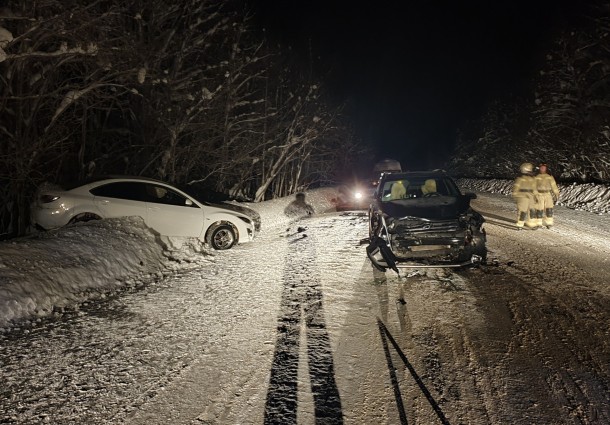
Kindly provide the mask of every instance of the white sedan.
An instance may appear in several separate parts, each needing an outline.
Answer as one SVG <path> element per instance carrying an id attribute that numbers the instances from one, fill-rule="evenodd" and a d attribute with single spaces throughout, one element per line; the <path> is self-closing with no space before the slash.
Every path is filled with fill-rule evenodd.
<path id="1" fill-rule="evenodd" d="M 161 181 L 138 177 L 104 178 L 69 190 L 47 190 L 41 191 L 32 207 L 32 218 L 35 225 L 44 229 L 53 229 L 72 223 L 97 219 L 136 216 L 142 217 L 146 225 L 165 236 L 196 237 L 218 250 L 230 249 L 234 244 L 252 241 L 256 225 L 248 215 L 235 211 L 203 203 L 176 188 Z"/>

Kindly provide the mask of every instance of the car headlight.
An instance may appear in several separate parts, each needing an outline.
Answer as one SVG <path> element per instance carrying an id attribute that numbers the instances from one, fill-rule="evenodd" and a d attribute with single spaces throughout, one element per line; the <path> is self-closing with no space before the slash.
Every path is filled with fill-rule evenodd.
<path id="1" fill-rule="evenodd" d="M 41 195 L 40 197 L 40 201 L 43 203 L 49 203 L 59 199 L 59 196 L 51 195 Z"/>
<path id="2" fill-rule="evenodd" d="M 354 192 L 353 197 L 354 195 L 354 198 L 358 200 L 363 198 L 363 196 L 362 192 L 356 191 L 358 192 Z"/>

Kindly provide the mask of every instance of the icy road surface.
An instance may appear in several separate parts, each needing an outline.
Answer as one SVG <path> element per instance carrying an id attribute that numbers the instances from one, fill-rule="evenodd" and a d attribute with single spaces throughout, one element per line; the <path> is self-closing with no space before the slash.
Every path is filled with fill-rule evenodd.
<path id="1" fill-rule="evenodd" d="M 558 208 L 554 230 L 517 231 L 512 228 L 514 206 L 508 197 L 482 194 L 473 204 L 486 215 L 490 266 L 469 270 L 425 269 L 397 274 L 373 272 L 360 241 L 368 235 L 364 213 L 347 213 L 316 216 L 263 234 L 253 243 L 216 255 L 216 263 L 202 262 L 202 267 L 85 307 L 59 320 L 44 320 L 28 328 L 0 336 L 0 423 L 12 424 L 446 424 L 610 424 L 610 217 Z"/>

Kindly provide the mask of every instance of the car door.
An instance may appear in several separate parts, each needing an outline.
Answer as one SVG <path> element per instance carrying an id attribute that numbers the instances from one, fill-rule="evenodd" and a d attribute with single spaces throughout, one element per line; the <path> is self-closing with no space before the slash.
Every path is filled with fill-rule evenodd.
<path id="1" fill-rule="evenodd" d="M 135 182 L 111 182 L 89 190 L 94 196 L 94 203 L 102 214 L 104 218 L 111 218 L 131 216 L 138 216 L 142 218 L 146 221 L 147 217 L 147 210 L 143 192 L 144 187 L 141 183 Z"/>
<path id="2" fill-rule="evenodd" d="M 202 232 L 204 220 L 204 214 L 202 209 L 194 202 L 189 198 L 178 192 L 166 186 L 160 185 L 153 183 L 147 183 L 145 192 L 147 203 L 147 225 L 154 229 L 163 235 L 169 236 L 192 237 L 200 237 Z"/>

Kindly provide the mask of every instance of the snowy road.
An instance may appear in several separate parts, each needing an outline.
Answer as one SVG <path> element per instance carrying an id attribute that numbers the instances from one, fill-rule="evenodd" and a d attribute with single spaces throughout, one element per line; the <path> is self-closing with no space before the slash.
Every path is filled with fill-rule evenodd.
<path id="1" fill-rule="evenodd" d="M 365 215 L 355 213 L 319 215 L 284 228 L 264 233 L 253 243 L 216 255 L 214 263 L 202 262 L 202 267 L 180 272 L 153 285 L 89 305 L 59 321 L 42 321 L 23 331 L 3 335 L 0 340 L 0 423 L 31 424 L 316 424 L 610 424 L 610 217 L 559 208 L 554 230 L 515 231 L 511 226 L 514 205 L 505 196 L 481 195 L 473 204 L 486 215 L 491 265 L 471 270 L 426 269 L 399 276 L 374 272 L 359 242 L 368 235 Z"/>

